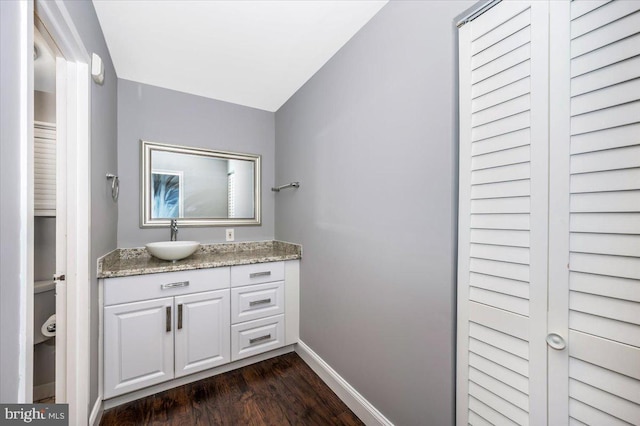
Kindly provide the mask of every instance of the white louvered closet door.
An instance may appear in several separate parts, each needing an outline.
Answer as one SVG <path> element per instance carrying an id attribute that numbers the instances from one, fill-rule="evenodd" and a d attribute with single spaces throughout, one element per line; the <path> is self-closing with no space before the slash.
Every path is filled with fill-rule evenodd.
<path id="1" fill-rule="evenodd" d="M 535 1 L 501 2 L 459 30 L 460 105 L 459 224 L 457 366 L 457 425 L 516 424 L 545 424 L 547 414 L 546 349 L 548 198 L 548 3 Z"/>
<path id="2" fill-rule="evenodd" d="M 558 50 L 551 53 L 552 73 L 551 108 L 551 210 L 550 239 L 549 323 L 550 331 L 563 335 L 568 346 L 564 351 L 549 350 L 549 378 L 550 424 L 593 425 L 640 425 L 640 1 L 578 1 L 552 4 L 551 42 Z"/>
<path id="3" fill-rule="evenodd" d="M 458 300 L 457 424 L 608 425 L 640 425 L 640 1 L 504 1 L 460 29 L 460 176 Z M 546 336 L 558 335 L 547 346 Z"/>

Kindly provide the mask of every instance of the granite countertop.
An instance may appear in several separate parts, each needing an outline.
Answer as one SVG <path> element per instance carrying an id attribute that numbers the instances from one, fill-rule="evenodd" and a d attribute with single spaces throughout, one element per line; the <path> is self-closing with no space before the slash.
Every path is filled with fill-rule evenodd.
<path id="1" fill-rule="evenodd" d="M 204 244 L 192 255 L 186 258 L 175 262 L 160 260 L 150 255 L 146 248 L 134 248 L 116 249 L 98 259 L 97 278 L 109 278 L 156 273 L 209 268 L 289 260 L 301 259 L 302 247 L 296 244 L 278 241 L 263 241 L 261 242 L 250 242 L 211 244 Z"/>

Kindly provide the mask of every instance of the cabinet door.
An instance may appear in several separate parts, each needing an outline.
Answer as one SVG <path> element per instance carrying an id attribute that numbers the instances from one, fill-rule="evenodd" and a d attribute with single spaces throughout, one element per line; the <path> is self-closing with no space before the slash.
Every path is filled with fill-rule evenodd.
<path id="1" fill-rule="evenodd" d="M 179 377 L 214 367 L 229 362 L 230 358 L 230 308 L 229 289 L 175 297 L 175 303 L 176 308 L 175 325 L 175 376 Z"/>
<path id="2" fill-rule="evenodd" d="M 163 298 L 147 301 L 115 305 L 104 308 L 104 361 L 105 399 L 169 380 L 173 378 L 173 341 L 172 320 L 173 298 Z"/>

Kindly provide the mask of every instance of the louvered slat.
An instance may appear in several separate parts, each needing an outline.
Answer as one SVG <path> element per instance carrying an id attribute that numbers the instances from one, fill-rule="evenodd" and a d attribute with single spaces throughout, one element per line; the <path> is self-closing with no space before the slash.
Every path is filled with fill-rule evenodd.
<path id="1" fill-rule="evenodd" d="M 570 397 L 574 399 L 582 402 L 602 412 L 606 413 L 613 418 L 622 420 L 631 424 L 637 424 L 640 420 L 640 407 L 632 402 L 603 391 L 573 379 L 571 379 L 569 385 Z"/>
<path id="2" fill-rule="evenodd" d="M 636 95 L 640 89 L 640 79 L 636 79 L 616 84 L 611 86 L 573 97 L 571 101 L 571 109 L 573 116 L 611 107 L 617 105 L 629 102 L 636 100 Z"/>
<path id="3" fill-rule="evenodd" d="M 496 84 L 499 88 L 486 93 L 473 99 L 471 105 L 473 114 L 499 104 L 529 93 L 531 84 L 531 80 L 528 75 L 504 85 L 500 85 Z M 501 84 L 505 84 L 503 80 Z M 497 77 L 496 80 L 500 80 Z"/>
<path id="4" fill-rule="evenodd" d="M 593 173 L 578 174 L 571 177 L 571 193 L 602 192 L 624 191 L 640 189 L 640 168 L 628 168 L 630 169 L 608 171 Z M 620 159 L 621 163 L 634 161 L 632 159 Z"/>
<path id="5" fill-rule="evenodd" d="M 640 144 L 636 145 L 602 151 L 592 152 L 588 152 L 580 154 L 571 155 L 571 173 L 574 174 L 601 171 L 626 169 L 640 167 Z M 636 182 L 635 187 L 640 189 L 640 184 Z"/>
<path id="6" fill-rule="evenodd" d="M 640 143 L 640 124 L 637 123 L 624 126 L 599 130 L 584 134 L 571 136 L 571 154 L 576 154 L 622 147 L 627 146 L 631 146 Z"/>
<path id="7" fill-rule="evenodd" d="M 473 185 L 471 188 L 471 199 L 503 198 L 522 197 L 530 196 L 530 183 L 529 179 L 524 179 L 522 180 L 515 180 L 511 181 L 494 183 Z"/>
<path id="8" fill-rule="evenodd" d="M 570 202 L 570 208 L 573 213 L 601 213 L 624 212 L 640 212 L 640 190 L 625 191 L 590 193 L 576 194 L 572 194 Z"/>
<path id="9" fill-rule="evenodd" d="M 572 59 L 571 76 L 576 77 L 605 67 L 611 64 L 635 57 L 640 53 L 640 33 L 630 37 L 609 45 L 597 50 Z"/>
<path id="10" fill-rule="evenodd" d="M 528 248 L 529 246 L 530 238 L 529 231 L 497 230 L 471 229 L 470 234 L 470 242 L 475 243 L 496 245 Z"/>
<path id="11" fill-rule="evenodd" d="M 584 34 L 572 41 L 572 47 L 571 52 L 573 58 L 583 54 L 590 52 L 619 40 L 633 35 L 637 33 L 640 26 L 640 13 L 635 12 L 614 21 L 609 25 L 604 26 Z"/>
<path id="12" fill-rule="evenodd" d="M 580 381 L 589 385 L 639 404 L 640 404 L 640 383 L 631 378 L 580 360 L 572 358 L 569 363 L 569 369 L 571 376 Z"/>
<path id="13" fill-rule="evenodd" d="M 469 425 L 474 426 L 492 426 L 492 423 L 482 417 L 478 414 L 470 410 L 469 413 L 469 420 L 468 418 Z"/>
<path id="14" fill-rule="evenodd" d="M 471 219 L 471 225 L 472 229 L 494 229 L 517 230 L 530 230 L 529 218 L 529 214 L 486 214 L 484 215 L 474 215 Z"/>
<path id="15" fill-rule="evenodd" d="M 631 57 L 629 59 L 611 64 L 583 75 L 573 78 L 571 85 L 571 96 L 575 96 L 579 95 L 634 79 L 637 75 L 637 69 L 640 65 L 640 57 Z"/>
<path id="16" fill-rule="evenodd" d="M 515 164 L 528 163 L 530 158 L 530 147 L 526 144 L 525 146 L 503 150 L 491 153 L 474 156 L 472 160 L 472 170 L 480 170 Z"/>
<path id="17" fill-rule="evenodd" d="M 573 271 L 570 277 L 570 290 L 585 293 L 601 295 L 607 297 L 640 302 L 640 281 L 625 278 L 591 274 L 581 273 Z"/>
<path id="18" fill-rule="evenodd" d="M 485 79 L 472 86 L 471 91 L 472 99 L 476 99 L 489 94 L 489 93 L 516 83 L 530 76 L 530 61 L 526 61 L 518 64 L 499 73 Z"/>
<path id="19" fill-rule="evenodd" d="M 529 286 L 527 282 L 498 277 L 494 275 L 488 275 L 477 273 L 470 273 L 470 286 L 489 290 L 523 299 L 529 299 Z"/>
<path id="20" fill-rule="evenodd" d="M 600 28 L 604 27 L 611 28 L 611 24 L 624 17 L 637 11 L 637 6 L 635 1 L 613 1 L 599 7 L 595 8 L 588 13 L 584 14 L 578 18 L 571 21 L 571 38 L 574 39 Z M 577 7 L 573 3 L 572 8 Z"/>
<path id="21" fill-rule="evenodd" d="M 469 380 L 480 386 L 520 409 L 528 412 L 529 405 L 528 396 L 526 393 L 521 392 L 509 385 L 481 371 L 471 367 L 469 375 Z"/>
<path id="22" fill-rule="evenodd" d="M 577 18 L 588 13 L 593 10 L 606 4 L 612 0 L 573 0 L 570 13 L 570 17 L 572 20 Z"/>
<path id="23" fill-rule="evenodd" d="M 569 413 L 571 417 L 585 424 L 596 426 L 629 426 L 629 423 L 614 417 L 591 406 L 574 399 L 570 397 L 569 404 Z"/>
<path id="24" fill-rule="evenodd" d="M 471 354 L 476 354 L 484 358 L 492 360 L 505 368 L 518 374 L 527 377 L 529 373 L 529 368 L 528 361 L 524 359 L 474 338 L 470 338 L 468 346 Z"/>
<path id="25" fill-rule="evenodd" d="M 508 262 L 526 265 L 530 263 L 529 248 L 513 247 L 509 247 L 485 244 L 471 244 L 470 251 L 471 258 L 476 258 Z"/>
<path id="26" fill-rule="evenodd" d="M 589 273 L 614 277 L 628 278 L 640 280 L 640 259 L 630 257 L 598 255 L 594 254 L 575 253 L 571 253 L 570 260 L 571 272 L 578 272 Z"/>
<path id="27" fill-rule="evenodd" d="M 505 383 L 524 394 L 528 394 L 528 378 L 511 370 L 506 368 L 502 365 L 491 360 L 478 355 L 474 353 L 471 353 L 469 359 L 469 365 L 474 368 L 504 383 Z"/>
<path id="28" fill-rule="evenodd" d="M 640 336 L 637 325 L 611 319 L 599 316 L 572 310 L 569 315 L 569 320 L 572 325 L 572 329 L 582 332 L 591 334 L 595 336 L 605 338 L 620 343 L 637 346 L 640 344 Z"/>
<path id="29" fill-rule="evenodd" d="M 493 425 L 502 425 L 509 426 L 516 425 L 518 424 L 508 418 L 501 413 L 497 411 L 478 399 L 471 395 L 469 398 L 469 410 L 474 413 L 478 413 L 478 415 L 485 419 Z"/>

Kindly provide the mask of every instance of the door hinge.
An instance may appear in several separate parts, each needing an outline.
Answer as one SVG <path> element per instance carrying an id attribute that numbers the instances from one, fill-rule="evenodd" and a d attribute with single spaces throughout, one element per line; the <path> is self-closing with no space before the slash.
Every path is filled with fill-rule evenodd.
<path id="1" fill-rule="evenodd" d="M 58 275 L 53 275 L 53 280 L 58 281 L 65 281 L 66 279 L 66 278 L 65 274 L 62 274 Z"/>

